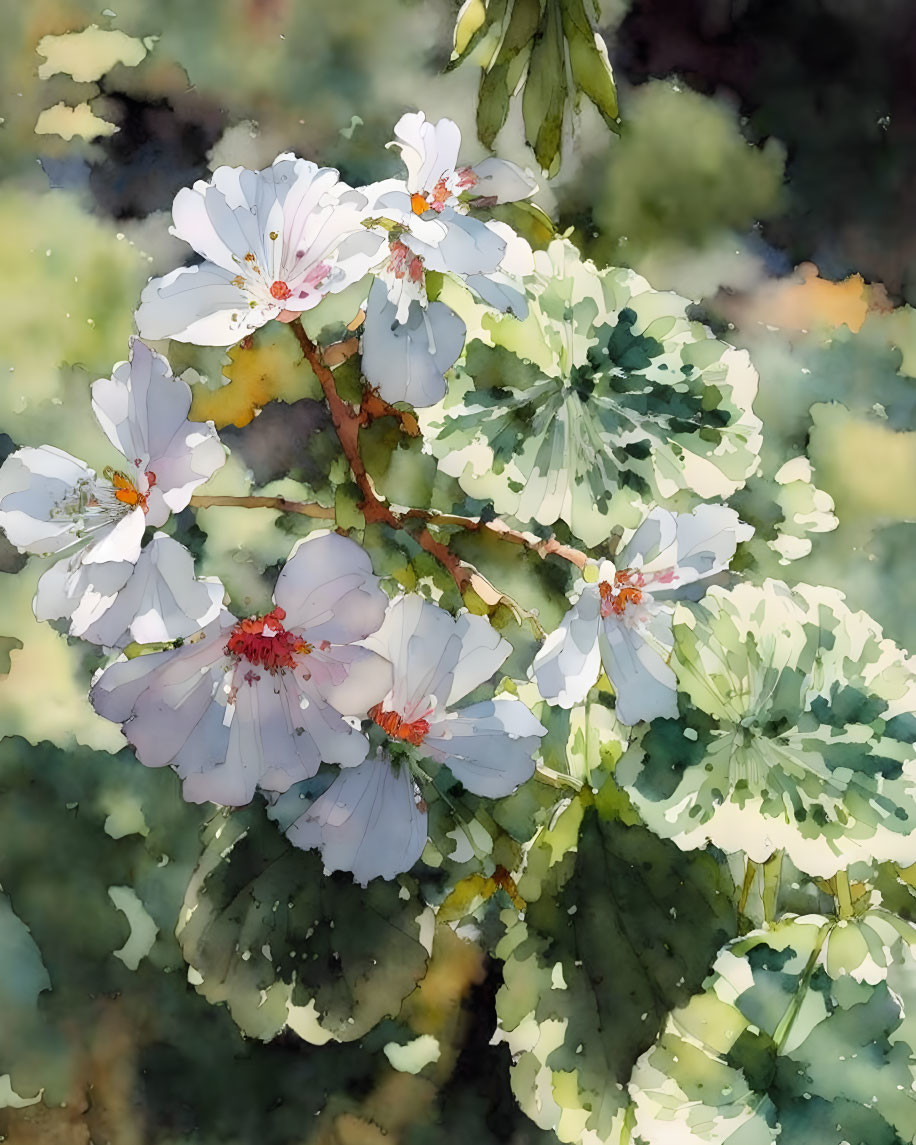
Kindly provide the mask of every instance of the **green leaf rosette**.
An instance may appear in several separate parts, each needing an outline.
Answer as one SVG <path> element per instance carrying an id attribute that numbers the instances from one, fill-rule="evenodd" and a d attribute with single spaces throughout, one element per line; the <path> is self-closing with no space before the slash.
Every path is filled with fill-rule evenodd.
<path id="1" fill-rule="evenodd" d="M 758 379 L 746 353 L 715 339 L 707 328 L 687 317 L 689 301 L 673 293 L 654 291 L 646 280 L 628 269 L 598 270 L 567 241 L 559 239 L 535 254 L 535 273 L 524 280 L 531 306 L 526 319 L 487 315 L 454 373 L 446 399 L 422 418 L 439 465 L 472 496 L 492 502 L 496 513 L 551 527 L 561 519 L 587 547 L 604 542 L 615 525 L 636 527 L 649 505 L 679 497 L 681 502 L 727 497 L 741 487 L 757 465 L 761 424 L 751 409 Z"/>
<path id="2" fill-rule="evenodd" d="M 911 1140 L 916 1118 L 913 1047 L 916 1043 L 916 967 L 912 951 L 916 930 L 885 912 L 876 911 L 841 923 L 814 914 L 788 920 L 771 930 L 756 932 L 725 947 L 702 991 L 670 1016 L 656 1044 L 638 1060 L 628 1087 L 633 1103 L 634 1141 L 642 1145 L 792 1145 L 804 1142 L 831 1145 L 854 1142 L 902 1145 Z"/>
<path id="3" fill-rule="evenodd" d="M 701 604 L 682 605 L 675 617 L 672 663 L 681 690 L 679 719 L 654 721 L 633 741 L 615 771 L 649 828 L 687 850 L 711 842 L 728 852 L 742 851 L 759 862 L 783 848 L 801 871 L 826 877 L 856 861 L 894 861 L 907 866 L 916 860 L 916 717 L 916 675 L 912 661 L 888 639 L 870 616 L 850 609 L 836 589 L 766 580 L 762 585 L 710 590 Z"/>
<path id="4" fill-rule="evenodd" d="M 653 1043 L 670 1010 L 682 1004 L 703 981 L 714 956 L 737 925 L 728 872 L 710 855 L 697 853 L 685 859 L 672 844 L 656 838 L 642 826 L 604 818 L 602 812 L 580 796 L 569 803 L 531 847 L 517 887 L 526 902 L 525 915 L 504 911 L 506 931 L 495 952 L 503 961 L 503 984 L 496 995 L 497 1040 L 507 1043 L 513 1055 L 510 1084 L 522 1110 L 542 1129 L 549 1129 L 568 1145 L 622 1145 L 627 1111 L 626 1085 L 637 1058 Z"/>

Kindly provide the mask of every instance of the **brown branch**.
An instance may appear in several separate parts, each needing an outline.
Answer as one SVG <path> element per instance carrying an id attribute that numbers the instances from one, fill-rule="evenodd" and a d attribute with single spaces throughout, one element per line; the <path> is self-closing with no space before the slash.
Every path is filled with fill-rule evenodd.
<path id="1" fill-rule="evenodd" d="M 380 417 L 392 417 L 398 422 L 401 430 L 411 437 L 419 437 L 421 432 L 416 416 L 412 412 L 400 410 L 383 399 L 375 389 L 367 385 L 364 390 L 360 406 L 359 416 L 362 424 L 367 425 Z"/>
<path id="2" fill-rule="evenodd" d="M 339 396 L 331 370 L 324 360 L 318 347 L 313 343 L 304 329 L 300 319 L 288 323 L 298 341 L 303 353 L 322 387 L 336 432 L 355 481 L 364 497 L 359 507 L 368 522 L 383 522 L 394 528 L 401 528 L 400 524 L 384 501 L 376 494 L 361 457 L 358 442 L 359 429 L 361 424 L 359 414 Z"/>
<path id="3" fill-rule="evenodd" d="M 196 508 L 220 507 L 269 508 L 288 513 L 294 513 L 316 518 L 333 520 L 335 516 L 334 507 L 326 507 L 316 503 L 311 503 L 292 501 L 280 496 L 243 496 L 221 495 L 192 495 L 189 504 Z"/>
<path id="4" fill-rule="evenodd" d="M 408 531 L 422 548 L 433 556 L 450 573 L 461 594 L 471 585 L 474 573 L 446 544 L 433 536 L 429 528 L 455 526 L 468 531 L 487 530 L 500 539 L 524 547 L 544 559 L 553 554 L 582 569 L 586 563 L 586 555 L 551 538 L 544 539 L 509 527 L 500 521 L 437 513 L 421 509 L 392 507 L 377 494 L 361 457 L 358 440 L 360 427 L 378 416 L 396 416 L 409 434 L 415 419 L 389 405 L 368 388 L 364 393 L 358 412 L 338 394 L 332 371 L 321 351 L 304 330 L 299 318 L 288 323 L 322 388 L 341 447 L 362 497 L 359 508 L 368 523 L 385 523 L 393 529 Z M 335 510 L 318 504 L 292 501 L 282 497 L 194 495 L 189 504 L 199 508 L 218 506 L 262 507 L 329 520 L 335 519 Z M 354 339 L 338 344 L 344 352 L 338 359 L 343 360 L 354 352 Z M 424 522 L 424 527 L 416 532 L 408 527 L 411 521 Z"/>
<path id="5" fill-rule="evenodd" d="M 410 509 L 400 511 L 399 515 L 403 518 L 421 519 L 434 526 L 446 526 L 453 525 L 468 531 L 478 531 L 485 529 L 504 541 L 524 547 L 544 559 L 551 555 L 556 555 L 582 569 L 587 563 L 587 555 L 581 551 L 562 544 L 554 538 L 539 538 L 533 534 L 511 528 L 498 519 L 483 521 L 479 519 L 449 514 L 441 514 L 420 509 Z"/>

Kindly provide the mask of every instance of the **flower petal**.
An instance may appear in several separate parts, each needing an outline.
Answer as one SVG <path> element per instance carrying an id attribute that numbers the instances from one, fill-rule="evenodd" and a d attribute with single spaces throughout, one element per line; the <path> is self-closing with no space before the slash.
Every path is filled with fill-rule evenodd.
<path id="1" fill-rule="evenodd" d="M 628 726 L 657 718 L 675 718 L 677 714 L 677 678 L 664 658 L 638 632 L 615 618 L 610 618 L 601 625 L 599 640 L 602 664 L 616 692 L 616 715 L 620 723 Z M 667 623 L 670 632 L 671 618 L 667 614 Z"/>
<path id="2" fill-rule="evenodd" d="M 533 754 L 546 730 L 519 699 L 501 696 L 493 700 L 472 705 L 458 712 L 448 713 L 430 729 L 423 746 L 432 757 L 444 763 L 465 788 L 478 795 L 496 798 L 508 795 L 533 775 L 535 768 Z"/>
<path id="3" fill-rule="evenodd" d="M 164 533 L 157 533 L 141 553 L 135 566 L 122 562 L 120 567 L 126 566 L 129 575 L 103 608 L 96 608 L 90 616 L 83 605 L 73 616 L 71 634 L 93 643 L 111 647 L 122 646 L 132 640 L 142 644 L 166 642 L 186 638 L 208 626 L 220 614 L 225 589 L 218 580 L 196 580 L 192 555 L 179 543 Z M 109 565 L 84 565 L 86 593 L 99 593 L 99 570 L 109 570 Z"/>
<path id="4" fill-rule="evenodd" d="M 376 877 L 391 879 L 413 867 L 422 853 L 427 837 L 427 816 L 417 788 L 405 764 L 394 767 L 385 756 L 368 760 L 355 767 L 343 769 L 328 788 L 288 830 L 287 835 L 295 845 L 304 849 L 318 848 L 328 871 L 343 870 L 351 872 L 356 882 L 363 886 Z"/>
<path id="5" fill-rule="evenodd" d="M 299 667 L 300 673 L 308 672 L 318 693 L 338 712 L 344 715 L 365 717 L 371 707 L 383 700 L 390 690 L 392 681 L 392 666 L 388 660 L 367 648 L 356 645 L 333 645 L 327 650 L 316 649 Z M 327 762 L 344 762 L 328 758 Z"/>
<path id="6" fill-rule="evenodd" d="M 82 559 L 85 564 L 125 561 L 135 563 L 140 554 L 142 538 L 146 527 L 146 517 L 139 505 L 115 522 L 110 529 L 100 530 L 93 541 L 83 550 Z"/>
<path id="7" fill-rule="evenodd" d="M 404 114 L 393 128 L 397 140 L 389 145 L 400 149 L 401 158 L 407 169 L 407 182 L 410 190 L 418 192 L 431 191 L 440 178 L 453 172 L 457 165 L 461 139 L 460 129 L 452 120 L 443 118 L 434 124 L 426 120 L 423 112 Z"/>
<path id="8" fill-rule="evenodd" d="M 511 162 L 493 157 L 489 157 L 470 168 L 478 180 L 471 190 L 472 197 L 494 198 L 498 203 L 512 202 L 529 197 L 537 191 L 538 183 L 530 174 Z"/>
<path id="9" fill-rule="evenodd" d="M 228 729 L 221 732 L 225 702 L 224 684 L 227 671 L 225 644 L 228 631 L 236 623 L 233 616 L 224 610 L 204 631 L 201 639 L 174 649 L 117 661 L 97 676 L 90 691 L 90 699 L 96 711 L 105 718 L 124 725 L 124 734 L 134 746 L 139 760 L 147 766 L 159 767 L 171 764 L 212 705 L 217 709 L 216 727 L 202 746 L 205 750 L 199 753 L 198 766 L 202 767 L 224 758 Z"/>
<path id="10" fill-rule="evenodd" d="M 598 678 L 601 663 L 599 647 L 600 617 L 600 594 L 596 585 L 587 585 L 574 605 L 565 615 L 557 629 L 550 633 L 533 661 L 531 672 L 540 693 L 547 701 L 569 709 L 583 701 Z"/>
<path id="11" fill-rule="evenodd" d="M 56 512 L 61 505 L 72 498 L 81 484 L 88 487 L 95 481 L 95 473 L 81 461 L 62 450 L 49 446 L 23 448 L 11 454 L 0 467 L 0 526 L 5 532 L 11 544 L 22 551 L 41 554 L 55 553 L 70 546 L 79 539 L 75 516 Z"/>
<path id="12" fill-rule="evenodd" d="M 749 539 L 753 534 L 753 528 L 741 522 L 736 511 L 723 505 L 699 505 L 692 513 L 675 515 L 661 508 L 653 509 L 622 552 L 619 561 L 621 567 L 640 567 L 653 591 L 673 589 L 716 574 L 728 567 L 739 542 Z"/>
<path id="13" fill-rule="evenodd" d="M 225 463 L 225 453 L 212 424 L 187 421 L 191 403 L 191 389 L 183 380 L 174 378 L 167 360 L 134 337 L 131 341 L 130 361 L 117 364 L 111 378 L 97 380 L 92 387 L 92 404 L 96 417 L 109 439 L 139 471 L 152 474 L 152 478 L 168 509 L 179 511 L 186 506 L 194 490 Z"/>
<path id="14" fill-rule="evenodd" d="M 362 343 L 362 370 L 369 383 L 376 387 L 384 400 L 391 403 L 405 401 L 416 407 L 432 406 L 443 397 L 446 390 L 445 373 L 461 354 L 467 329 L 462 319 L 443 303 L 433 302 L 424 308 L 417 300 L 410 302 L 407 321 L 398 322 L 396 305 L 389 300 L 385 284 L 376 278 L 370 290 Z"/>
<path id="15" fill-rule="evenodd" d="M 415 595 L 406 595 L 392 603 L 381 629 L 365 643 L 391 661 L 393 668 L 393 681 L 389 707 L 408 721 L 428 716 L 430 706 L 443 707 L 461 698 L 496 672 L 511 652 L 511 645 L 482 617 L 465 614 L 456 619 L 439 607 Z"/>
<path id="16" fill-rule="evenodd" d="M 498 270 L 506 253 L 507 243 L 504 237 L 481 220 L 447 207 L 438 215 L 438 222 L 447 228 L 444 236 L 434 245 L 420 240 L 415 226 L 401 241 L 422 258 L 428 269 L 444 273 L 453 273 L 463 277 L 473 274 L 490 273 Z"/>
<path id="17" fill-rule="evenodd" d="M 298 545 L 279 574 L 273 599 L 285 612 L 285 628 L 301 630 L 311 643 L 347 644 L 374 633 L 383 621 L 388 600 L 373 571 L 370 557 L 358 543 L 333 532 L 311 534 Z"/>
<path id="18" fill-rule="evenodd" d="M 160 278 L 151 279 L 142 292 L 140 305 L 134 316 L 141 337 L 154 341 L 168 338 L 205 346 L 231 346 L 278 314 L 281 306 L 249 305 L 253 300 L 232 280 L 236 276 L 208 261 L 199 265 L 179 268 Z"/>

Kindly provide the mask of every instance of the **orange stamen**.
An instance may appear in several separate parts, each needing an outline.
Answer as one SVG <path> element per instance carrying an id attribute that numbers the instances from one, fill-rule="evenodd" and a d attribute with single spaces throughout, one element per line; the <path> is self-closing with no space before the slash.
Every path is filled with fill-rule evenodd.
<path id="1" fill-rule="evenodd" d="M 426 197 L 419 193 L 411 193 L 410 199 L 412 212 L 419 216 L 432 208 Z"/>
<path id="2" fill-rule="evenodd" d="M 284 301 L 291 297 L 292 291 L 285 281 L 277 280 L 272 283 L 269 291 L 272 297 L 279 301 Z"/>
<path id="3" fill-rule="evenodd" d="M 601 600 L 601 617 L 606 618 L 612 614 L 622 616 L 628 606 L 638 606 L 644 597 L 640 587 L 644 582 L 642 576 L 636 570 L 625 569 L 616 573 L 613 584 L 606 581 L 600 582 L 599 589 Z"/>
<path id="4" fill-rule="evenodd" d="M 404 721 L 397 712 L 383 710 L 380 704 L 376 704 L 368 713 L 369 717 L 390 736 L 420 747 L 431 726 L 425 719 L 420 719 L 410 722 Z"/>
<path id="5" fill-rule="evenodd" d="M 115 498 L 120 502 L 132 508 L 140 506 L 145 515 L 148 511 L 147 500 L 147 494 L 140 493 L 128 476 L 122 472 L 113 470 L 110 466 L 103 471 L 103 476 L 107 478 L 113 486 L 115 491 Z M 152 478 L 151 485 L 155 485 L 155 477 Z"/>

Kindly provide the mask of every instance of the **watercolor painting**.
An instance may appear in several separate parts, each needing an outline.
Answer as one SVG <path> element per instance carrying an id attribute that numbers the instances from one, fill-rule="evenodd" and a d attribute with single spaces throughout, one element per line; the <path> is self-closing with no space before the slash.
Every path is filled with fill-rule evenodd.
<path id="1" fill-rule="evenodd" d="M 916 1141 L 916 421 L 916 13 L 906 0 L 354 0 L 34 1 L 4 7 L 0 141 L 0 1141 L 18 1145 L 904 1145 Z"/>

